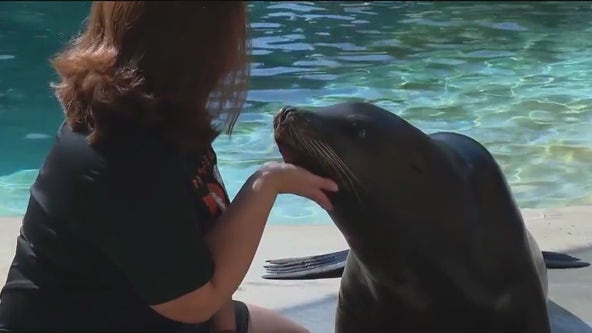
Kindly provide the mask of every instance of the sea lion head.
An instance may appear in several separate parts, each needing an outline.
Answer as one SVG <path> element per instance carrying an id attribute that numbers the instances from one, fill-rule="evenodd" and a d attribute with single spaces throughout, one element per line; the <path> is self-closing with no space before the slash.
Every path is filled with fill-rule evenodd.
<path id="1" fill-rule="evenodd" d="M 458 196 L 467 194 L 462 188 L 462 172 L 456 157 L 445 147 L 397 115 L 373 104 L 360 102 L 338 104 L 312 110 L 285 105 L 275 116 L 273 124 L 276 143 L 285 162 L 300 166 L 318 175 L 331 178 L 339 184 L 338 193 L 327 193 L 335 208 L 330 213 L 345 236 L 357 235 L 370 230 L 387 231 L 383 220 L 378 228 L 372 228 L 373 219 L 387 218 L 392 228 L 403 230 L 399 221 L 432 220 L 439 214 L 445 214 L 461 201 Z M 362 221 L 365 225 L 350 225 Z M 429 201 L 429 206 L 421 205 Z"/>

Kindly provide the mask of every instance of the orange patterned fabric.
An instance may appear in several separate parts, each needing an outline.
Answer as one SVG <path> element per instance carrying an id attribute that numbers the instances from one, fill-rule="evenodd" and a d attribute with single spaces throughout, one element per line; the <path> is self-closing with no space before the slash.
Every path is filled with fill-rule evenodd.
<path id="1" fill-rule="evenodd" d="M 193 164 L 192 170 L 193 172 L 192 181 L 193 187 L 196 197 L 196 207 L 203 218 L 202 226 L 204 231 L 209 230 L 215 221 L 230 203 L 228 195 L 223 182 L 220 176 L 217 166 L 217 159 L 212 147 Z"/>

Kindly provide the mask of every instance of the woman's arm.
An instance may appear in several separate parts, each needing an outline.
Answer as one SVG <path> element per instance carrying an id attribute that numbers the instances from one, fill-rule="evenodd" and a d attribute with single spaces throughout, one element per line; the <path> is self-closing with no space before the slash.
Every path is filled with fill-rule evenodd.
<path id="1" fill-rule="evenodd" d="M 276 198 L 279 193 L 292 193 L 310 198 L 318 202 L 322 206 L 330 210 L 330 204 L 322 190 L 336 191 L 337 187 L 334 182 L 314 175 L 294 166 L 280 163 L 267 163 L 247 180 L 215 226 L 208 234 L 206 241 L 212 253 L 215 269 L 213 276 L 210 281 L 200 288 L 171 301 L 156 305 L 151 307 L 160 314 L 173 320 L 190 323 L 204 322 L 210 319 L 228 300 L 238 287 L 246 274 L 251 263 L 263 233 L 264 227 Z"/>
<path id="2" fill-rule="evenodd" d="M 235 308 L 233 300 L 229 299 L 212 317 L 210 320 L 211 329 L 213 333 L 226 332 L 236 332 L 236 321 Z"/>
<path id="3" fill-rule="evenodd" d="M 277 193 L 263 175 L 256 173 L 248 179 L 207 236 L 206 241 L 212 253 L 215 269 L 213 276 L 210 281 L 198 289 L 171 301 L 152 306 L 155 311 L 173 320 L 190 323 L 204 322 L 210 319 L 230 297 L 238 287 L 246 273 L 253 258 L 263 232 L 264 226 L 276 197 Z"/>

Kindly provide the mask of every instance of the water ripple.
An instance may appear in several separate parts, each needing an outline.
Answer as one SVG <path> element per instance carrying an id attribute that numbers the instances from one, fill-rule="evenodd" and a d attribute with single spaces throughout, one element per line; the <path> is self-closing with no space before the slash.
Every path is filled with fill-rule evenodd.
<path id="1" fill-rule="evenodd" d="M 246 178 L 261 162 L 280 159 L 271 129 L 273 115 L 282 105 L 290 104 L 313 108 L 351 100 L 370 101 L 399 115 L 426 132 L 457 131 L 474 137 L 490 149 L 500 164 L 521 207 L 546 207 L 570 204 L 592 204 L 592 91 L 589 83 L 592 72 L 591 7 L 584 2 L 308 2 L 250 2 L 253 43 L 253 75 L 246 108 L 232 138 L 220 137 L 215 144 L 220 159 L 220 168 L 231 195 L 236 193 Z M 47 133 L 52 136 L 62 116 L 58 106 L 47 87 L 47 82 L 52 75 L 46 59 L 78 29 L 88 5 L 49 6 L 41 2 L 1 2 L 0 10 L 0 150 L 11 157 L 0 161 L 0 213 L 23 212 L 29 187 L 52 140 L 32 140 L 32 133 Z M 272 212 L 271 223 L 296 223 L 329 222 L 326 214 L 312 202 L 293 196 L 281 196 Z"/>

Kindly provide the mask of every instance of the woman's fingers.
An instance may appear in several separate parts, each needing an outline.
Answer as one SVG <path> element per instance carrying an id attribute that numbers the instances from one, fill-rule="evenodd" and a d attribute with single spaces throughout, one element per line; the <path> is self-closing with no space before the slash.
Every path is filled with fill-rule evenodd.
<path id="1" fill-rule="evenodd" d="M 327 191 L 334 192 L 338 191 L 338 186 L 336 182 L 331 179 L 319 176 L 310 172 L 310 171 L 301 168 L 304 172 L 308 173 L 311 178 L 312 182 L 311 182 L 313 186 Z"/>
<path id="2" fill-rule="evenodd" d="M 333 208 L 331 202 L 325 193 L 321 190 L 317 189 L 309 195 L 307 197 L 312 200 L 316 202 L 318 204 L 324 209 L 330 212 Z"/>
<path id="3" fill-rule="evenodd" d="M 338 191 L 338 186 L 336 182 L 328 178 L 321 177 L 301 167 L 287 163 L 281 163 L 269 162 L 264 165 L 264 169 L 268 172 L 272 172 L 276 175 L 275 180 L 278 186 L 279 193 L 291 193 L 309 198 L 314 201 L 326 210 L 332 210 L 332 204 L 324 191 L 330 192 L 334 192 Z"/>
<path id="4" fill-rule="evenodd" d="M 308 170 L 301 168 L 297 168 L 301 171 L 304 171 L 304 174 L 307 174 L 309 180 L 301 184 L 308 187 L 308 189 L 304 189 L 305 193 L 304 195 L 318 204 L 324 209 L 328 211 L 332 210 L 333 208 L 331 203 L 324 191 L 334 192 L 338 191 L 338 187 L 337 183 L 332 180 L 328 178 L 321 177 L 308 171 Z"/>
<path id="5" fill-rule="evenodd" d="M 316 182 L 317 182 L 317 186 L 321 189 L 332 192 L 336 192 L 338 191 L 338 187 L 337 183 L 330 179 L 317 176 L 315 177 L 317 177 Z"/>

